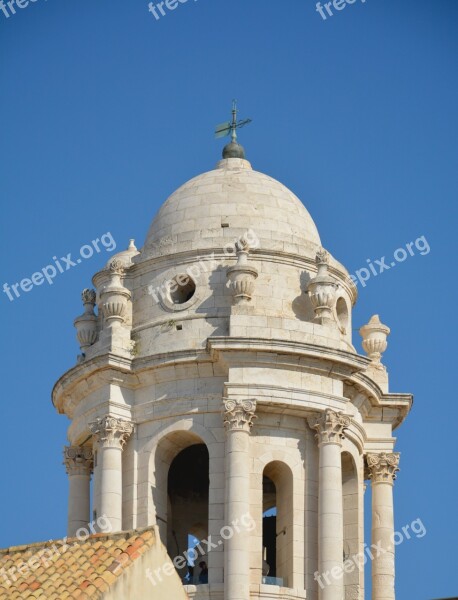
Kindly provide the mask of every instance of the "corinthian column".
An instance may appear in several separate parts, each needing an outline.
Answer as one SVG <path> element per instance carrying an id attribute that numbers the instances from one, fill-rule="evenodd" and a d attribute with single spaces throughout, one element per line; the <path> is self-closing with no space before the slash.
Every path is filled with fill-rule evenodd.
<path id="1" fill-rule="evenodd" d="M 225 525 L 233 528 L 234 534 L 225 541 L 224 553 L 225 571 L 224 580 L 225 600 L 250 600 L 250 552 L 249 533 L 239 524 L 247 521 L 247 516 L 250 512 L 250 467 L 249 436 L 257 403 L 253 400 L 234 400 L 228 399 L 224 401 L 225 411 L 225 424 L 227 432 L 226 445 L 226 480 Z M 237 523 L 239 527 L 238 532 L 233 526 Z"/>
<path id="2" fill-rule="evenodd" d="M 74 537 L 80 528 L 86 528 L 90 520 L 90 481 L 93 464 L 93 459 L 92 448 L 88 447 L 71 446 L 64 448 L 64 462 L 69 479 L 68 518 L 68 527 L 67 529 L 68 537 Z"/>
<path id="3" fill-rule="evenodd" d="M 113 532 L 122 531 L 122 450 L 133 429 L 133 424 L 127 421 L 107 415 L 90 424 L 90 428 L 95 440 L 97 452 L 97 468 L 95 499 L 97 517 L 107 517 Z"/>
<path id="4" fill-rule="evenodd" d="M 387 453 L 383 452 L 379 454 L 367 454 L 367 462 L 372 488 L 372 544 L 376 546 L 372 566 L 372 600 L 395 600 L 395 595 L 394 579 L 395 575 L 394 534 L 393 487 L 399 462 L 400 453 Z"/>
<path id="5" fill-rule="evenodd" d="M 311 428 L 316 430 L 319 450 L 318 535 L 318 545 L 319 573 L 315 575 L 319 585 L 319 600 L 342 600 L 344 596 L 343 575 L 342 567 L 343 563 L 343 509 L 341 448 L 344 430 L 350 425 L 350 418 L 329 409 L 318 416 L 310 418 L 308 422 Z"/>

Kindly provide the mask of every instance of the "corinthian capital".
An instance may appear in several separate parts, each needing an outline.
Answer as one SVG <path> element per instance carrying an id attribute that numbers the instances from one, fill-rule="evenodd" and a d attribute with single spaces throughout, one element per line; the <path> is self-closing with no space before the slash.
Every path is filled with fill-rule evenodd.
<path id="1" fill-rule="evenodd" d="M 236 430 L 250 432 L 253 422 L 256 417 L 255 413 L 256 407 L 256 400 L 225 399 L 224 402 L 225 413 L 224 423 L 228 431 Z"/>
<path id="2" fill-rule="evenodd" d="M 373 483 L 388 483 L 393 485 L 398 470 L 399 472 L 399 467 L 400 453 L 387 453 L 383 452 L 378 454 L 367 454 L 367 465 L 369 473 L 369 477 Z"/>
<path id="3" fill-rule="evenodd" d="M 133 424 L 128 421 L 118 418 L 110 416 L 105 416 L 97 419 L 97 420 L 90 424 L 90 429 L 99 446 L 106 447 L 123 448 L 127 440 L 133 431 L 134 427 Z"/>
<path id="4" fill-rule="evenodd" d="M 64 464 L 68 475 L 90 475 L 93 468 L 93 455 L 92 448 L 85 446 L 66 446 L 64 449 Z"/>
<path id="5" fill-rule="evenodd" d="M 344 430 L 348 428 L 350 424 L 350 418 L 342 413 L 338 413 L 332 410 L 328 409 L 317 416 L 311 417 L 308 420 L 309 426 L 317 431 L 316 435 L 319 445 L 326 444 L 334 444 L 341 445 L 344 437 Z"/>

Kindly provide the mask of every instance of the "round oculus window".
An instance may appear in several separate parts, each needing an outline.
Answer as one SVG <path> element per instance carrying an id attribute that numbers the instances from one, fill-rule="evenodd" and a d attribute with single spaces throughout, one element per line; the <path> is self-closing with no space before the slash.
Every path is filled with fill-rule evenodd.
<path id="1" fill-rule="evenodd" d="M 173 304 L 178 305 L 183 304 L 187 302 L 194 296 L 196 289 L 196 285 L 189 275 L 185 274 L 180 274 L 175 277 L 171 282 L 169 289 L 169 293 L 170 299 Z"/>

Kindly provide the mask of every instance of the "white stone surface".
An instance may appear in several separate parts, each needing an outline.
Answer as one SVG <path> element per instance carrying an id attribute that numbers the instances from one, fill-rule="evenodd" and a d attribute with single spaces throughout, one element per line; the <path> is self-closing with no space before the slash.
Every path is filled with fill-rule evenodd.
<path id="1" fill-rule="evenodd" d="M 388 393 L 388 373 L 379 358 L 385 346 L 380 324 L 363 333 L 369 358 L 357 354 L 352 339 L 352 310 L 357 294 L 345 268 L 330 255 L 317 278 L 324 256 L 316 226 L 300 200 L 282 184 L 252 169 L 247 160 L 221 160 L 216 169 L 193 178 L 169 197 L 152 223 L 144 247 L 139 250 L 132 243 L 92 279 L 97 292 L 84 291 L 86 317 L 76 321 L 82 353 L 77 364 L 58 380 L 52 394 L 57 410 L 71 419 L 68 435 L 71 446 L 88 446 L 96 452 L 92 502 L 97 514 L 107 513 L 115 530 L 156 525 L 171 554 L 187 543 L 187 516 L 201 539 L 210 535 L 217 547 L 204 556 L 209 568 L 209 585 L 187 585 L 189 597 L 199 599 L 238 600 L 277 598 L 320 600 L 364 600 L 364 573 L 347 574 L 336 583 L 320 588 L 315 575 L 343 564 L 343 556 L 361 551 L 364 543 L 363 500 L 366 456 L 394 452 L 394 429 L 407 417 L 412 401 L 411 395 Z M 167 491 L 170 467 L 182 450 L 204 443 L 209 453 L 209 506 L 197 506 L 187 515 L 181 502 L 172 503 Z M 286 583 L 282 586 L 263 584 L 263 477 L 268 477 L 276 488 L 277 518 L 277 574 Z M 393 525 L 392 485 L 378 483 L 374 485 L 373 534 L 386 542 Z M 75 477 L 70 470 L 69 531 L 88 518 L 88 475 Z M 348 420 L 339 440 L 318 444 L 308 420 L 333 412 Z M 394 555 L 374 564 L 374 600 L 394 600 Z M 257 401 L 251 429 L 233 430 L 224 428 L 228 400 L 241 407 L 245 401 Z M 221 529 L 248 509 L 256 528 L 224 541 Z M 195 286 L 194 294 L 177 298 L 163 285 L 189 273 Z M 119 423 L 118 442 L 106 441 L 90 424 L 109 418 Z M 94 322 L 94 301 L 99 311 Z"/>

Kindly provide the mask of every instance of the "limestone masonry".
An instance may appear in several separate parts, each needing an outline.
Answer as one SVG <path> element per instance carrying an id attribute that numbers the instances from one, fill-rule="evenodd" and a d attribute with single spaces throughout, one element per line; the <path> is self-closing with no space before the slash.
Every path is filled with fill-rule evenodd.
<path id="1" fill-rule="evenodd" d="M 393 433 L 411 410 L 412 395 L 389 392 L 388 374 L 382 360 L 390 330 L 375 314 L 360 331 L 366 356 L 358 355 L 352 341 L 352 308 L 358 295 L 346 269 L 323 248 L 317 228 L 302 202 L 281 183 L 253 169 L 242 153 L 232 146 L 215 168 L 188 181 L 166 200 L 151 224 L 144 246 L 138 251 L 133 241 L 93 277 L 93 289 L 83 290 L 84 313 L 74 321 L 81 350 L 77 364 L 59 379 L 52 393 L 56 410 L 70 419 L 65 459 L 70 485 L 68 517 L 69 537 L 103 514 L 116 532 L 155 528 L 171 560 L 189 550 L 189 543 L 211 539 L 212 549 L 197 558 L 174 563 L 189 599 L 246 600 L 254 599 L 364 600 L 364 570 L 350 567 L 350 558 L 364 551 L 363 497 L 367 479 L 372 487 L 372 542 L 382 548 L 372 559 L 372 600 L 394 600 L 393 485 L 399 462 Z M 138 570 L 144 598 L 162 598 L 145 572 Z M 208 564 L 208 583 L 202 568 L 201 560 Z M 248 515 L 254 527 L 242 526 Z"/>

